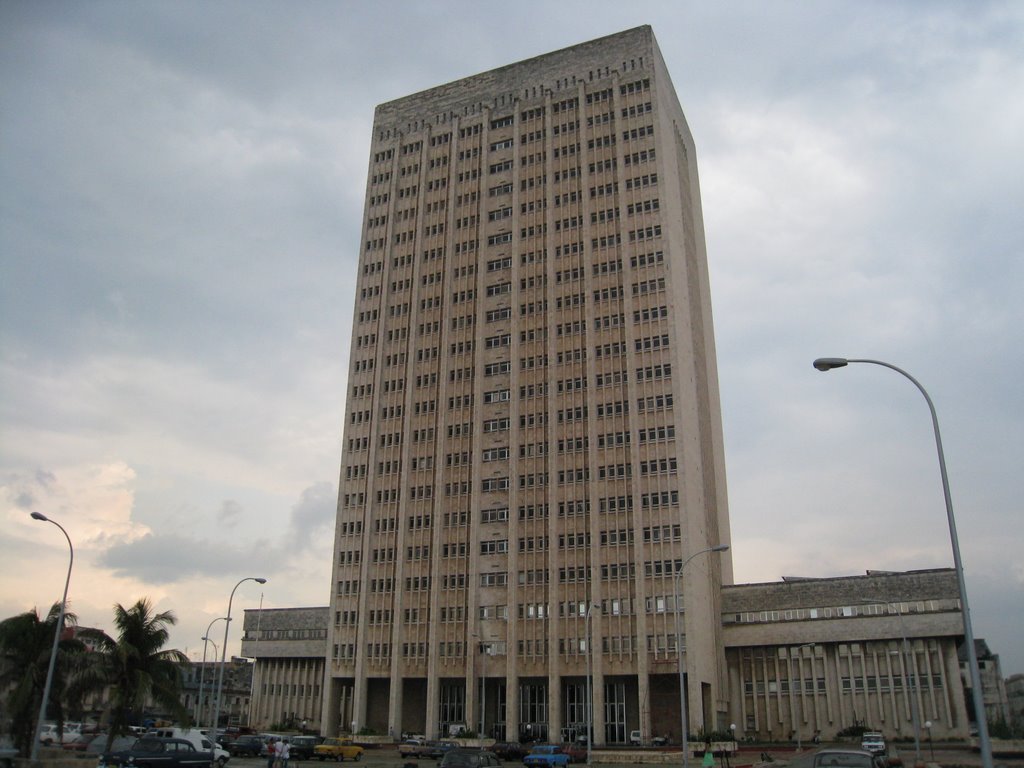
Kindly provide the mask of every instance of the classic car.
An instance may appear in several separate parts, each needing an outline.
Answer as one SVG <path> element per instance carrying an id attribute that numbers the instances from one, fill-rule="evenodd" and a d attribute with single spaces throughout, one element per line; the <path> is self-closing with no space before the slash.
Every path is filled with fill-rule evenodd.
<path id="1" fill-rule="evenodd" d="M 570 761 L 570 756 L 557 745 L 547 745 L 541 744 L 533 747 L 528 755 L 523 758 L 523 764 L 527 766 L 535 766 L 539 768 L 549 768 L 552 766 L 566 766 Z"/>
<path id="2" fill-rule="evenodd" d="M 520 760 L 529 753 L 529 748 L 517 742 L 497 742 L 489 748 L 495 754 L 502 760 Z"/>
<path id="3" fill-rule="evenodd" d="M 104 753 L 100 755 L 98 765 L 103 766 L 134 766 L 134 768 L 210 768 L 214 761 L 214 753 L 210 751 L 200 751 L 189 741 L 182 739 L 145 736 L 139 739 L 127 750 Z"/>
<path id="4" fill-rule="evenodd" d="M 441 759 L 450 751 L 459 747 L 458 742 L 443 740 L 437 741 L 427 741 L 424 756 L 437 760 Z"/>
<path id="5" fill-rule="evenodd" d="M 256 757 L 260 756 L 263 743 L 261 736 L 250 734 L 242 735 L 227 744 L 227 748 L 232 756 L 247 757 Z"/>
<path id="6" fill-rule="evenodd" d="M 316 736 L 308 735 L 295 736 L 290 738 L 290 760 L 307 760 L 313 757 L 315 748 L 320 742 L 320 738 Z"/>
<path id="7" fill-rule="evenodd" d="M 884 757 L 877 756 L 865 750 L 852 748 L 826 748 L 815 753 L 813 760 L 813 768 L 886 768 L 886 762 Z"/>
<path id="8" fill-rule="evenodd" d="M 350 739 L 332 738 L 328 738 L 323 743 L 316 746 L 313 752 L 313 757 L 319 760 L 324 760 L 333 759 L 340 762 L 349 759 L 357 761 L 362 758 L 363 748 L 353 743 Z"/>
<path id="9" fill-rule="evenodd" d="M 399 756 L 403 759 L 416 759 L 420 757 L 427 757 L 432 748 L 427 744 L 426 740 L 415 738 L 409 738 L 401 742 L 398 746 L 398 750 Z"/>

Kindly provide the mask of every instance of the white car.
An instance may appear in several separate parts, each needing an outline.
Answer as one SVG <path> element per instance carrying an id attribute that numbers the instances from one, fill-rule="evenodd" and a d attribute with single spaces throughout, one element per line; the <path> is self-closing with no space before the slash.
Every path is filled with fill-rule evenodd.
<path id="1" fill-rule="evenodd" d="M 875 755 L 885 755 L 887 751 L 886 745 L 883 734 L 879 732 L 866 732 L 862 735 L 861 748 Z"/>

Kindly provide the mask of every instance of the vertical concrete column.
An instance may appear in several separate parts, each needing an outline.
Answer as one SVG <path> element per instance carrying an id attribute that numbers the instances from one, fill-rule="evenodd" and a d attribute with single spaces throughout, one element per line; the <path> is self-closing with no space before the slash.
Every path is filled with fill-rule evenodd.
<path id="1" fill-rule="evenodd" d="M 562 669 L 562 656 L 555 656 L 550 664 L 548 678 L 548 742 L 559 743 L 561 739 L 563 697 L 562 696 L 562 678 L 560 673 Z"/>
<path id="2" fill-rule="evenodd" d="M 514 674 L 510 674 L 507 678 L 506 683 L 506 729 L 505 738 L 509 741 L 519 741 L 519 680 L 518 676 Z"/>
<path id="3" fill-rule="evenodd" d="M 323 714 L 320 725 L 320 734 L 324 736 L 336 736 L 338 732 L 338 725 L 340 713 L 340 691 L 337 679 L 332 676 L 326 676 L 323 694 Z"/>

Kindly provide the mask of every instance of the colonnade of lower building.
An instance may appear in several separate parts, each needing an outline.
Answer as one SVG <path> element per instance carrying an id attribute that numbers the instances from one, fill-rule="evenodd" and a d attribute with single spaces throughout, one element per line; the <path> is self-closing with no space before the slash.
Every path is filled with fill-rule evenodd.
<path id="1" fill-rule="evenodd" d="M 829 740 L 848 727 L 862 725 L 881 730 L 891 738 L 910 738 L 930 723 L 929 736 L 959 738 L 968 736 L 968 717 L 954 638 L 916 638 L 904 644 L 897 640 L 815 643 L 796 645 L 735 647 L 727 649 L 729 712 L 716 714 L 708 701 L 694 701 L 694 691 L 703 692 L 706 686 L 690 684 L 687 704 L 692 737 L 702 729 L 733 732 L 738 739 L 809 741 L 816 735 Z M 329 733 L 363 730 L 382 735 L 420 734 L 440 739 L 461 728 L 498 740 L 572 741 L 587 732 L 587 681 L 584 676 L 510 679 L 502 678 L 440 678 L 431 697 L 427 678 L 403 678 L 398 698 L 393 697 L 389 678 L 368 678 L 365 682 L 365 704 L 361 707 L 355 679 L 337 677 L 329 682 L 326 726 Z M 633 731 L 639 730 L 645 743 L 658 736 L 674 744 L 680 740 L 681 722 L 678 676 L 673 674 L 650 675 L 642 687 L 634 674 L 593 680 L 593 744 L 627 744 Z"/>
<path id="2" fill-rule="evenodd" d="M 444 737 L 463 729 L 498 740 L 571 742 L 586 734 L 588 721 L 592 727 L 594 745 L 628 743 L 631 731 L 640 730 L 650 737 L 678 738 L 680 728 L 678 675 L 672 674 L 650 676 L 646 692 L 650 701 L 641 704 L 637 676 L 606 677 L 592 681 L 593 713 L 587 711 L 588 680 L 584 677 L 522 678 L 510 686 L 508 678 L 478 678 L 475 682 L 460 678 L 442 678 L 438 681 L 436 702 L 429 703 L 427 678 L 405 678 L 398 703 L 392 699 L 389 678 L 367 678 L 365 711 L 359 711 L 355 681 L 351 678 L 333 679 L 328 718 L 335 723 L 337 732 L 366 730 L 383 735 L 421 734 L 433 738 Z M 388 714 L 400 710 L 400 716 L 393 721 Z"/>

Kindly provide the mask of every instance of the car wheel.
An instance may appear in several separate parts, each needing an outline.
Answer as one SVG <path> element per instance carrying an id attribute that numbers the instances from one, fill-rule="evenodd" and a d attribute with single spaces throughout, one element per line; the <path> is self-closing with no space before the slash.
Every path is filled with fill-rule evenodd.
<path id="1" fill-rule="evenodd" d="M 360 761 L 361 759 L 361 753 L 357 753 L 354 757 L 355 762 L 356 761 Z"/>
<path id="2" fill-rule="evenodd" d="M 217 764 L 220 768 L 224 768 L 224 767 L 228 761 L 228 758 L 221 756 L 223 757 L 218 758 L 217 760 Z"/>

